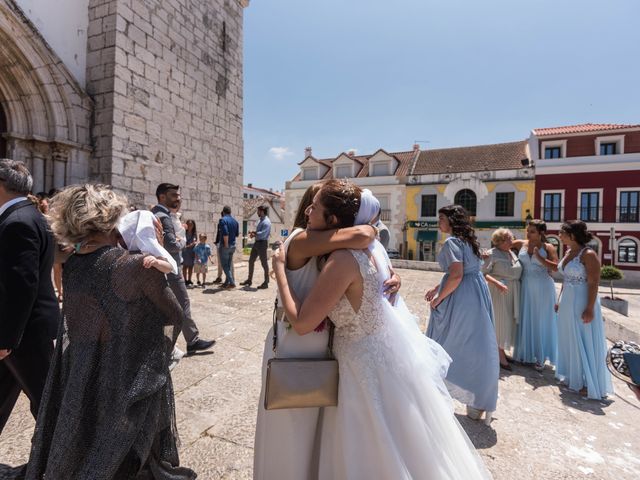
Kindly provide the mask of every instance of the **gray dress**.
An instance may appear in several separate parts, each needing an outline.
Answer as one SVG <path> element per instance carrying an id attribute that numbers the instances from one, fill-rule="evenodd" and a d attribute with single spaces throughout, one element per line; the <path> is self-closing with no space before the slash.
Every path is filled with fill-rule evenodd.
<path id="1" fill-rule="evenodd" d="M 130 480 L 193 480 L 197 476 L 192 470 L 179 466 L 173 387 L 169 367 L 172 351 L 185 315 L 161 272 L 143 267 L 143 255 L 131 255 L 118 247 L 103 247 L 90 254 L 72 255 L 65 264 L 63 279 L 65 290 L 63 317 L 36 424 L 26 480 Z"/>
<path id="2" fill-rule="evenodd" d="M 520 290 L 520 279 L 522 272 L 522 266 L 517 257 L 512 251 L 505 252 L 497 248 L 491 249 L 483 267 L 483 272 L 490 275 L 507 286 L 507 293 L 502 293 L 497 287 L 490 283 L 488 285 L 492 300 L 497 341 L 500 348 L 507 350 L 512 348 L 515 344 L 515 340 L 519 318 Z"/>

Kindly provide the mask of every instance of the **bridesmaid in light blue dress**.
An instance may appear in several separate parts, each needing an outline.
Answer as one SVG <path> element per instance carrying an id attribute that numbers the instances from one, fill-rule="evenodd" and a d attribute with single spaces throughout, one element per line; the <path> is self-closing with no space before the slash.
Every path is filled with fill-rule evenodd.
<path id="1" fill-rule="evenodd" d="M 556 300 L 555 285 L 545 261 L 547 259 L 554 264 L 558 261 L 556 251 L 552 244 L 547 243 L 544 235 L 546 231 L 546 223 L 540 220 L 532 220 L 527 227 L 527 240 L 514 241 L 514 246 L 519 249 L 518 257 L 523 268 L 521 280 L 520 320 L 514 352 L 515 359 L 524 363 L 535 363 L 536 370 L 543 371 L 545 360 L 555 365 L 557 353 L 557 328 L 554 307 Z"/>
<path id="2" fill-rule="evenodd" d="M 606 365 L 607 348 L 598 290 L 600 271 L 600 264 L 596 253 L 585 245 L 591 240 L 592 234 L 588 232 L 586 224 L 578 219 L 562 224 L 559 234 L 561 239 L 570 249 L 558 265 L 558 269 L 564 276 L 563 289 L 558 311 L 558 332 L 559 348 L 556 369 L 556 377 L 570 388 L 592 399 L 601 399 L 613 393 L 611 377 Z"/>
<path id="3" fill-rule="evenodd" d="M 453 359 L 446 378 L 447 387 L 454 398 L 467 405 L 467 415 L 476 420 L 486 411 L 485 421 L 489 423 L 497 402 L 499 370 L 498 349 L 493 323 L 493 312 L 491 299 L 487 284 L 481 271 L 482 262 L 477 239 L 463 207 L 454 205 L 439 209 L 439 227 L 442 232 L 451 235 L 445 242 L 438 256 L 438 261 L 445 274 L 440 285 L 428 291 L 425 296 L 432 309 L 426 335 L 441 345 Z"/>

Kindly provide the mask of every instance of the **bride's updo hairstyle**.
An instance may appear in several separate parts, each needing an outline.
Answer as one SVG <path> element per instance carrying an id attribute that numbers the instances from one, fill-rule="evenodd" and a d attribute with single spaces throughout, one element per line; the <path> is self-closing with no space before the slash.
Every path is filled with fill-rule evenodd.
<path id="1" fill-rule="evenodd" d="M 331 216 L 335 216 L 338 222 L 330 226 L 336 228 L 344 228 L 353 226 L 360 207 L 360 201 L 362 189 L 350 181 L 333 179 L 326 182 L 321 188 L 319 194 L 319 200 L 325 209 L 324 216 L 325 222 L 329 224 Z"/>
<path id="2" fill-rule="evenodd" d="M 583 246 L 590 242 L 593 238 L 593 234 L 588 231 L 588 228 L 586 223 L 580 220 L 571 220 L 564 222 L 559 229 L 572 237 L 574 241 Z"/>
<path id="3" fill-rule="evenodd" d="M 461 205 L 449 205 L 439 209 L 438 213 L 443 215 L 447 218 L 452 229 L 452 235 L 465 241 L 470 245 L 475 255 L 480 257 L 480 246 L 474 230 L 471 226 L 469 216 L 466 210 Z"/>

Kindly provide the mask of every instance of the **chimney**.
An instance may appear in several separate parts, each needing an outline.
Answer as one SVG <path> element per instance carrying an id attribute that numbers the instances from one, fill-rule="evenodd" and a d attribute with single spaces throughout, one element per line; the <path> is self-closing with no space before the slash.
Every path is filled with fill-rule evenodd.
<path id="1" fill-rule="evenodd" d="M 418 143 L 414 143 L 413 148 L 414 153 L 415 151 L 419 151 L 420 149 L 420 145 Z"/>
<path id="2" fill-rule="evenodd" d="M 252 188 L 252 183 L 248 183 L 248 185 L 246 185 L 250 188 Z"/>
<path id="3" fill-rule="evenodd" d="M 305 158 L 312 156 L 312 147 L 309 146 L 305 148 Z"/>
<path id="4" fill-rule="evenodd" d="M 348 156 L 352 158 L 354 157 L 356 152 L 354 151 L 356 150 L 350 149 L 347 153 Z"/>

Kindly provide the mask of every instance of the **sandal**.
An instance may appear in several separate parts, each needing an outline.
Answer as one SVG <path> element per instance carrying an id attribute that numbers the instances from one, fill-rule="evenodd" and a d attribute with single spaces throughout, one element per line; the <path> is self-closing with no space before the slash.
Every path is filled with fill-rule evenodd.
<path id="1" fill-rule="evenodd" d="M 484 412 L 484 410 L 477 409 L 468 405 L 466 406 L 467 416 L 468 417 L 473 420 L 480 420 L 481 417 Z"/>

